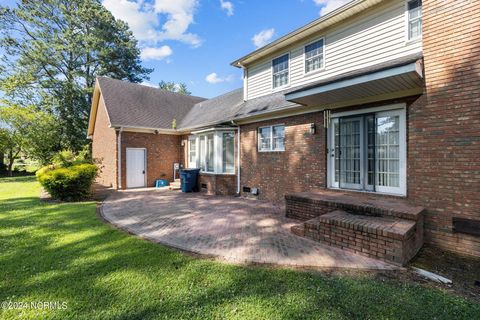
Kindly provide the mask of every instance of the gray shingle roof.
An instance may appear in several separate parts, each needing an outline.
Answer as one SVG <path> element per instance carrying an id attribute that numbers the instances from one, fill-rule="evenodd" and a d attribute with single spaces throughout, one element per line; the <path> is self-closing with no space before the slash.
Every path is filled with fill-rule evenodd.
<path id="1" fill-rule="evenodd" d="M 171 129 L 173 119 L 177 119 L 177 130 L 195 129 L 227 123 L 233 120 L 238 120 L 287 109 L 300 107 L 302 105 L 286 100 L 285 94 L 301 91 L 309 88 L 366 74 L 418 60 L 422 57 L 421 53 L 409 56 L 329 78 L 313 83 L 273 93 L 246 101 L 243 100 L 243 87 L 208 100 L 199 97 L 189 96 L 113 79 L 102 77 L 98 79 L 102 93 L 112 125 L 130 127 L 164 129 Z"/>
<path id="2" fill-rule="evenodd" d="M 301 105 L 285 100 L 285 95 L 286 91 L 280 91 L 274 93 L 249 100 L 243 103 L 239 107 L 235 113 L 233 119 L 240 119 L 247 118 L 251 116 L 273 112 L 289 108 L 297 107 L 301 106 Z"/>
<path id="3" fill-rule="evenodd" d="M 205 100 L 204 98 L 189 96 L 160 89 L 105 77 L 99 77 L 98 81 L 110 120 L 112 126 L 119 126 L 145 128 L 172 129 L 172 120 L 177 119 L 177 124 L 183 119 L 193 106 L 197 103 Z"/>
<path id="4" fill-rule="evenodd" d="M 222 95 L 196 104 L 179 123 L 179 128 L 181 129 L 196 128 L 204 126 L 212 125 L 224 122 L 227 122 L 233 118 L 236 111 L 243 102 L 243 88 L 239 88 Z"/>

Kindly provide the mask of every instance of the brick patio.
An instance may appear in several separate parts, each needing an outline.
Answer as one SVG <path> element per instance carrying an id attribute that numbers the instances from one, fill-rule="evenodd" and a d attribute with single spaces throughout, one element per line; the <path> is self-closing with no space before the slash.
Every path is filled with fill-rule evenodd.
<path id="1" fill-rule="evenodd" d="M 200 193 L 186 194 L 175 191 L 159 191 L 151 189 L 115 192 L 106 199 L 101 208 L 102 215 L 106 220 L 119 228 L 157 243 L 196 253 L 215 256 L 227 261 L 237 263 L 262 263 L 294 266 L 332 268 L 393 269 L 398 268 L 388 263 L 349 252 L 292 234 L 290 230 L 298 221 L 285 217 L 285 208 L 267 201 L 221 196 L 210 196 Z"/>

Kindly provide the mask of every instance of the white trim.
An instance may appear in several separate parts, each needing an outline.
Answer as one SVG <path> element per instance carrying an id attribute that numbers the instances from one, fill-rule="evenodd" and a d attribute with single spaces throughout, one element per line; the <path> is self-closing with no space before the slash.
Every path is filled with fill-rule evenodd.
<path id="1" fill-rule="evenodd" d="M 271 61 L 271 78 L 270 76 L 271 88 L 272 92 L 280 91 L 286 88 L 290 87 L 291 67 L 291 60 L 290 62 L 291 53 L 292 52 L 288 51 L 283 53 L 282 54 L 272 58 Z M 273 66 L 273 61 L 278 58 L 285 56 L 286 55 L 288 55 L 288 71 L 287 84 L 278 87 L 274 87 L 274 82 L 273 75 L 274 77 Z"/>
<path id="2" fill-rule="evenodd" d="M 130 188 L 129 187 L 127 183 L 128 179 L 128 158 L 127 154 L 129 150 L 143 150 L 144 152 L 144 183 L 143 187 L 146 187 L 147 185 L 147 148 L 140 148 L 128 147 L 124 150 L 126 150 L 126 156 L 125 167 L 126 179 L 125 184 L 126 182 L 126 188 Z"/>
<path id="3" fill-rule="evenodd" d="M 286 127 L 284 123 L 278 123 L 280 124 L 276 124 L 267 126 L 261 126 L 257 128 L 257 151 L 262 153 L 267 152 L 284 152 L 285 150 L 285 143 Z M 273 149 L 273 127 L 277 127 L 279 126 L 283 126 L 284 130 L 284 138 L 283 149 Z M 259 134 L 260 129 L 264 129 L 262 128 L 270 128 L 270 149 L 266 150 L 267 149 L 260 149 L 261 145 L 260 140 L 260 132 Z"/>
<path id="4" fill-rule="evenodd" d="M 122 189 L 122 141 L 122 132 L 123 128 L 121 126 L 120 128 L 117 137 L 117 176 L 118 182 L 117 189 Z"/>
<path id="5" fill-rule="evenodd" d="M 326 59 L 325 54 L 326 42 L 326 38 L 327 37 L 323 36 L 315 40 L 310 42 L 303 45 L 303 76 L 308 76 L 313 75 L 325 70 L 326 68 Z M 321 41 L 319 40 L 323 40 L 322 53 L 323 60 L 321 68 L 316 69 L 312 71 L 306 72 L 306 46 L 307 46 L 316 42 Z"/>
<path id="6" fill-rule="evenodd" d="M 137 126 L 133 126 L 119 125 L 113 124 L 108 127 L 113 128 L 120 128 L 120 127 L 124 128 L 124 131 L 137 131 L 141 130 L 148 131 L 158 131 L 159 134 L 167 134 L 178 135 L 182 134 L 181 131 L 172 129 L 168 129 L 154 128 Z"/>
<path id="7" fill-rule="evenodd" d="M 198 151 L 198 147 L 197 138 L 194 136 L 189 136 L 187 140 L 187 154 L 188 164 L 188 168 L 198 168 L 198 157 L 199 159 Z M 192 163 L 190 155 L 191 149 L 191 145 L 192 141 L 195 141 L 195 158 L 193 162 Z"/>
<path id="8" fill-rule="evenodd" d="M 219 131 L 233 131 L 237 130 L 237 127 L 227 127 L 221 128 L 211 127 L 213 128 L 204 129 L 196 131 L 192 131 L 191 134 L 194 135 L 202 134 L 210 132 Z"/>
<path id="9" fill-rule="evenodd" d="M 239 196 L 241 189 L 240 187 L 241 183 L 241 178 L 240 173 L 241 168 L 240 164 L 241 156 L 240 158 L 241 146 L 241 130 L 240 126 L 238 126 L 237 135 L 238 135 L 237 140 L 238 140 L 237 143 L 237 193 Z"/>
<path id="10" fill-rule="evenodd" d="M 407 123 L 406 114 L 406 103 L 396 104 L 357 110 L 334 113 L 331 114 L 331 124 L 328 130 L 327 139 L 327 184 L 328 188 L 336 189 L 340 189 L 339 184 L 335 182 L 335 173 L 334 166 L 335 158 L 332 149 L 334 149 L 334 123 L 338 123 L 338 119 L 342 117 L 359 115 L 371 113 L 375 113 L 376 117 L 393 113 L 399 117 L 399 137 L 400 141 L 399 146 L 399 187 L 393 187 L 375 186 L 376 192 L 368 190 L 369 185 L 366 184 L 368 178 L 365 172 L 366 164 L 364 160 L 361 166 L 363 173 L 361 176 L 361 182 L 364 189 L 355 191 L 385 194 L 399 196 L 407 196 L 407 140 L 406 127 Z M 365 146 L 362 144 L 361 157 L 365 159 Z"/>
<path id="11" fill-rule="evenodd" d="M 205 170 L 201 170 L 201 174 L 224 175 L 236 175 L 235 160 L 234 163 L 234 169 L 232 173 L 223 172 L 223 134 L 228 132 L 235 134 L 238 127 L 234 128 L 217 128 L 219 129 L 212 128 L 200 131 L 193 133 L 188 138 L 187 154 L 187 158 L 190 168 L 190 141 L 194 139 L 196 140 L 196 167 L 201 169 L 202 163 L 203 159 L 205 163 Z M 209 135 L 213 135 L 213 171 L 207 171 L 207 165 L 208 149 L 207 136 Z M 200 151 L 201 150 L 202 142 L 205 146 L 205 156 L 202 160 Z M 238 147 L 234 144 L 234 155 L 236 150 Z"/>
<path id="12" fill-rule="evenodd" d="M 405 0 L 404 8 L 405 6 L 404 18 L 405 38 L 405 42 L 407 45 L 413 43 L 417 42 L 422 41 L 423 33 L 423 28 L 420 29 L 420 36 L 410 39 L 410 28 L 409 30 L 410 24 L 408 5 L 409 3 L 410 2 L 415 0 Z M 422 0 L 422 5 L 420 6 L 421 10 L 421 15 L 420 20 L 422 24 L 422 28 L 423 26 L 423 2 Z"/>
<path id="13" fill-rule="evenodd" d="M 374 113 L 384 111 L 399 109 L 405 108 L 406 107 L 406 103 L 399 103 L 395 104 L 392 104 L 383 106 L 368 108 L 361 109 L 349 111 L 340 112 L 334 113 L 332 109 L 331 118 L 335 118 L 348 116 L 360 114 L 370 113 Z"/>

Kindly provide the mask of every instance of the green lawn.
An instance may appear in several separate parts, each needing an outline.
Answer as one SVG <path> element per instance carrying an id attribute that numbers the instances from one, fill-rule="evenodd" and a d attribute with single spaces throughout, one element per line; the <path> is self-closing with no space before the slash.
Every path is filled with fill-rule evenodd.
<path id="1" fill-rule="evenodd" d="M 0 178 L 0 302 L 58 301 L 67 303 L 66 310 L 0 310 L 0 318 L 26 318 L 145 319 L 156 318 L 165 319 L 182 318 L 291 319 L 295 318 L 342 319 L 358 318 L 383 319 L 413 318 L 418 319 L 474 319 L 480 315 L 480 305 L 435 289 L 393 281 L 382 281 L 363 276 L 329 276 L 278 268 L 234 266 L 190 257 L 170 249 L 138 239 L 101 222 L 96 216 L 95 203 L 49 204 L 38 201 L 39 187 L 33 177 Z"/>

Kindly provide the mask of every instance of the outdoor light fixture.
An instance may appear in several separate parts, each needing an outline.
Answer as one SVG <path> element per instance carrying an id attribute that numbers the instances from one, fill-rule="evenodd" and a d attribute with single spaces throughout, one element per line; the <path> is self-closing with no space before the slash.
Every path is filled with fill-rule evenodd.
<path id="1" fill-rule="evenodd" d="M 316 133 L 316 128 L 315 123 L 311 123 L 310 126 L 310 134 L 312 134 L 312 135 Z"/>
<path id="2" fill-rule="evenodd" d="M 160 131 L 156 130 L 154 132 L 157 136 L 159 132 Z"/>

